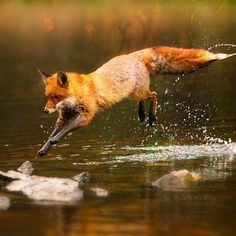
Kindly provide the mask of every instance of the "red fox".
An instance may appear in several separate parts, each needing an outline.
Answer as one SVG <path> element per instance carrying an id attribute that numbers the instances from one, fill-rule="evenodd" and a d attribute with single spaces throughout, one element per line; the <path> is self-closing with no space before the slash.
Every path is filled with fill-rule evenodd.
<path id="1" fill-rule="evenodd" d="M 156 122 L 157 100 L 157 95 L 155 91 L 150 90 L 150 77 L 154 74 L 181 74 L 193 72 L 208 65 L 212 62 L 230 57 L 236 55 L 236 53 L 232 54 L 214 53 L 201 49 L 188 49 L 168 47 L 154 47 L 115 57 L 90 74 L 86 74 L 59 72 L 51 75 L 39 70 L 38 71 L 45 83 L 45 95 L 48 100 L 45 107 L 44 112 L 51 113 L 58 110 L 59 117 L 56 123 L 55 128 L 48 140 L 38 153 L 40 156 L 46 155 L 52 144 L 58 143 L 60 139 L 69 133 L 77 129 L 88 125 L 99 110 L 110 107 L 114 104 L 126 98 L 130 98 L 139 103 L 139 107 L 138 112 L 140 121 L 144 123 L 145 117 L 144 104 L 144 100 L 150 100 L 149 120 L 149 124 L 152 125 Z"/>

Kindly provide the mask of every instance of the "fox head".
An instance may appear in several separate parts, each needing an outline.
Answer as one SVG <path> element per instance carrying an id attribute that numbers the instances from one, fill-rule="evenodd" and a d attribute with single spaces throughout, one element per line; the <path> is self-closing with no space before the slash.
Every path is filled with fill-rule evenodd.
<path id="1" fill-rule="evenodd" d="M 43 71 L 38 69 L 38 71 L 44 82 L 45 86 L 45 95 L 47 99 L 47 102 L 45 106 L 44 111 L 49 114 L 55 112 L 57 108 L 60 104 L 61 102 L 70 97 L 74 95 L 70 89 L 69 79 L 67 73 L 63 72 L 60 72 L 50 75 Z"/>

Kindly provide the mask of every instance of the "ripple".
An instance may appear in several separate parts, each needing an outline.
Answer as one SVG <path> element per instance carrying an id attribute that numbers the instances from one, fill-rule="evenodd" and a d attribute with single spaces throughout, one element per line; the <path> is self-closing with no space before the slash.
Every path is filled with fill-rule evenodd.
<path id="1" fill-rule="evenodd" d="M 141 153 L 134 154 L 126 156 L 117 156 L 114 158 L 118 161 L 129 161 L 150 162 L 163 161 L 178 160 L 182 160 L 195 159 L 205 157 L 211 158 L 222 157 L 227 157 L 232 160 L 236 154 L 236 143 L 231 143 L 229 144 L 213 144 L 191 145 L 179 145 L 163 146 L 141 147 L 132 147 L 126 146 L 128 147 L 122 148 L 131 151 L 141 151 Z"/>

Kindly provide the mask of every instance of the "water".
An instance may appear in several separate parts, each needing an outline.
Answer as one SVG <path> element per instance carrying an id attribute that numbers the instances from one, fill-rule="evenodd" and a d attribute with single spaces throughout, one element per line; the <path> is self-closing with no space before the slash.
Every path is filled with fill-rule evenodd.
<path id="1" fill-rule="evenodd" d="M 208 48 L 213 45 L 219 45 L 217 50 L 230 48 L 230 53 L 234 51 L 235 31 L 235 6 L 227 3 L 223 6 L 212 3 L 181 4 L 171 5 L 161 2 L 158 6 L 153 3 L 144 4 L 130 5 L 116 9 L 110 5 L 106 7 L 99 2 L 79 5 L 74 4 L 4 4 L 0 6 L 2 13 L 0 24 L 0 55 L 1 82 L 0 111 L 1 117 L 0 130 L 0 170 L 16 169 L 24 160 L 30 160 L 36 169 L 38 175 L 67 178 L 87 170 L 91 176 L 90 184 L 84 189 L 84 197 L 81 201 L 67 203 L 34 201 L 18 192 L 9 192 L 2 186 L 0 196 L 10 198 L 10 208 L 0 210 L 0 234 L 4 236 L 19 235 L 57 235 L 191 235 L 235 235 L 236 161 L 236 107 L 235 58 L 219 62 L 197 73 L 183 76 L 158 76 L 153 79 L 152 85 L 159 95 L 158 124 L 157 128 L 151 128 L 144 124 L 140 124 L 137 118 L 137 105 L 130 101 L 125 101 L 109 110 L 99 113 L 89 127 L 76 131 L 51 150 L 48 156 L 41 159 L 35 158 L 38 150 L 47 138 L 56 119 L 55 115 L 49 116 L 42 111 L 45 101 L 43 94 L 43 85 L 36 71 L 38 67 L 50 72 L 60 70 L 90 72 L 114 55 L 157 44 L 174 45 L 185 47 L 195 46 Z M 151 186 L 152 182 L 171 171 L 184 169 L 196 172 L 202 176 L 204 180 L 179 192 L 165 191 Z M 109 194 L 105 197 L 97 197 L 90 188 L 104 188 Z M 183 21 L 171 22 L 182 13 Z M 8 203 L 4 197 L 0 200 Z"/>
<path id="2" fill-rule="evenodd" d="M 236 45 L 235 44 L 227 43 L 219 43 L 221 44 L 217 44 L 208 48 L 208 50 L 212 50 L 213 48 L 224 47 L 228 50 L 229 50 L 236 47 Z"/>

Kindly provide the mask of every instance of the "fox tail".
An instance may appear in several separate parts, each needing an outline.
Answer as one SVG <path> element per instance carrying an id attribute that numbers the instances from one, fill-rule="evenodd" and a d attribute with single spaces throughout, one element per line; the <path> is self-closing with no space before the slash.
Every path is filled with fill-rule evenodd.
<path id="1" fill-rule="evenodd" d="M 155 48 L 150 48 L 143 50 L 144 55 L 143 56 L 144 63 L 148 69 L 152 74 L 180 74 L 189 73 L 195 71 L 208 65 L 213 62 L 218 60 L 222 60 L 236 55 L 236 53 L 231 54 L 217 53 L 216 54 L 206 50 L 200 49 L 188 49 L 168 47 L 153 47 Z"/>

